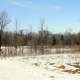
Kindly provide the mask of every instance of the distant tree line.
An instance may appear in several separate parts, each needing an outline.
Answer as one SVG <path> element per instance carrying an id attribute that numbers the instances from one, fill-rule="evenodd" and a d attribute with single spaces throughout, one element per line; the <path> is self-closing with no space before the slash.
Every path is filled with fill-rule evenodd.
<path id="1" fill-rule="evenodd" d="M 67 46 L 71 46 L 78 45 L 79 47 L 80 43 L 80 32 L 76 33 L 66 32 L 62 34 L 63 33 L 57 33 L 55 34 L 51 32 L 47 29 L 44 29 L 44 26 L 45 24 L 43 19 L 40 25 L 41 27 L 41 29 L 37 32 L 33 32 L 32 29 L 29 33 L 27 30 L 25 34 L 24 31 L 25 30 L 23 30 L 18 31 L 17 29 L 19 28 L 16 28 L 20 26 L 17 25 L 17 19 L 16 22 L 16 26 L 15 24 L 16 31 L 14 32 L 4 31 L 4 29 L 10 22 L 10 20 L 9 20 L 7 12 L 4 11 L 0 13 L 0 56 L 1 54 L 1 46 L 5 46 L 5 51 L 6 49 L 6 47 L 14 47 L 15 49 L 15 55 L 17 55 L 17 48 L 21 46 L 21 47 L 26 46 L 28 46 L 35 50 L 36 53 L 38 48 L 39 49 L 40 49 L 42 54 L 44 54 L 44 48 L 48 48 L 56 46 L 64 46 L 62 47 Z M 21 49 L 22 51 L 23 54 L 23 48 Z"/>
<path id="2" fill-rule="evenodd" d="M 60 34 L 56 33 L 58 34 L 52 34 L 51 32 L 44 30 L 42 31 L 44 32 L 40 31 L 36 33 L 34 32 L 25 33 L 27 34 L 23 33 L 23 30 L 19 30 L 21 31 L 17 33 L 17 41 L 17 46 L 26 46 L 35 45 L 39 46 L 43 44 L 44 46 L 49 45 L 50 46 L 61 45 L 65 45 L 63 46 L 70 45 L 68 46 L 73 45 L 80 45 L 80 32 L 76 33 L 72 33 Z M 12 32 L 3 32 L 2 39 L 2 45 L 5 46 L 5 45 L 8 46 L 15 46 L 15 40 L 16 36 L 15 38 L 16 34 L 16 33 Z"/>
<path id="3" fill-rule="evenodd" d="M 4 32 L 4 28 L 10 23 L 10 21 L 8 17 L 8 15 L 6 11 L 2 11 L 0 14 L 0 47 L 3 46 L 27 46 L 25 45 L 30 46 L 31 45 L 36 46 L 34 45 L 40 46 L 42 45 L 46 46 L 46 45 L 50 46 L 61 45 L 65 45 L 63 46 L 67 45 L 71 46 L 69 45 L 80 45 L 80 32 L 76 33 L 66 32 L 64 34 L 58 33 L 55 34 L 50 32 L 49 30 L 45 29 L 44 30 L 44 26 L 45 24 L 43 20 L 40 25 L 41 27 L 41 29 L 37 32 L 31 32 L 33 31 L 27 32 L 27 30 L 25 34 L 24 31 L 24 30 L 17 31 L 17 20 L 16 23 L 16 27 L 15 25 L 16 31 L 14 32 L 10 32 L 8 31 Z"/>

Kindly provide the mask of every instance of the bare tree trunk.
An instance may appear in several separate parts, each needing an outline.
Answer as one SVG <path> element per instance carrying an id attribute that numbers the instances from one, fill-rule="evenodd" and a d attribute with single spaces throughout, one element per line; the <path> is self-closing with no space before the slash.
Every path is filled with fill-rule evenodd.
<path id="1" fill-rule="evenodd" d="M 31 32 L 31 38 L 30 49 L 30 53 L 32 56 L 33 50 L 33 41 L 32 30 L 32 26 L 30 27 L 31 31 L 30 34 Z"/>
<path id="2" fill-rule="evenodd" d="M 1 56 L 1 52 L 2 40 L 2 30 L 0 30 L 0 54 Z"/>
<path id="3" fill-rule="evenodd" d="M 17 30 L 18 24 L 16 19 L 16 27 L 15 38 L 15 50 L 14 53 L 15 51 L 14 55 L 17 56 Z"/>
<path id="4" fill-rule="evenodd" d="M 44 52 L 44 40 L 43 33 L 44 35 L 43 30 L 44 24 L 44 20 L 42 20 L 41 25 L 41 53 L 43 56 Z"/>
<path id="5" fill-rule="evenodd" d="M 1 40 L 2 35 L 2 31 L 0 29 L 0 53 L 1 51 L 2 39 Z"/>
<path id="6" fill-rule="evenodd" d="M 1 52 L 2 40 L 2 34 L 4 29 L 7 25 L 9 22 L 8 15 L 6 11 L 2 11 L 0 14 L 0 54 L 1 56 Z"/>

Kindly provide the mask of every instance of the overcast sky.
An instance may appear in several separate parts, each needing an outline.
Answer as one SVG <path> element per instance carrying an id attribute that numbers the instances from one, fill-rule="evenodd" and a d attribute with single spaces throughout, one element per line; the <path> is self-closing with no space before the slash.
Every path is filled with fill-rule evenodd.
<path id="1" fill-rule="evenodd" d="M 43 19 L 45 19 L 45 23 L 50 31 L 55 32 L 63 32 L 67 30 L 74 31 L 74 32 L 79 31 L 80 31 L 80 0 L 0 0 L 0 11 L 5 10 L 7 11 L 11 20 L 11 24 L 6 28 L 8 29 L 15 30 L 15 19 L 19 19 L 18 20 L 19 29 L 24 28 L 22 29 L 28 30 L 30 29 L 30 25 L 32 25 L 34 29 L 32 29 L 36 31 L 40 29 L 40 25 L 39 27 L 41 19 L 45 18 Z"/>

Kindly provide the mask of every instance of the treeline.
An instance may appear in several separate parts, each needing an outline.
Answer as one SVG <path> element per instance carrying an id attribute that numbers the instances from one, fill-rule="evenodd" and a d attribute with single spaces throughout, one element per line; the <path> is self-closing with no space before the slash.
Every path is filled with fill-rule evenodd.
<path id="1" fill-rule="evenodd" d="M 40 51 L 41 54 L 44 54 L 44 50 L 47 49 L 48 49 L 55 46 L 61 47 L 70 46 L 68 47 L 72 46 L 76 46 L 75 45 L 79 46 L 80 44 L 80 32 L 76 33 L 66 32 L 62 34 L 61 33 L 57 33 L 55 34 L 49 31 L 48 28 L 44 29 L 45 26 L 46 28 L 45 23 L 45 22 L 46 21 L 42 20 L 40 25 L 38 26 L 41 26 L 40 30 L 37 32 L 32 31 L 32 28 L 29 33 L 29 31 L 26 31 L 24 34 L 24 30 L 20 30 L 19 32 L 18 27 L 19 27 L 18 24 L 17 20 L 14 22 L 16 22 L 14 28 L 15 26 L 16 31 L 14 32 L 4 31 L 4 29 L 10 22 L 10 18 L 9 20 L 8 15 L 6 11 L 3 11 L 0 13 L 0 55 L 4 55 L 3 54 L 6 56 L 7 55 L 18 55 L 17 52 L 19 53 L 18 48 L 20 51 L 22 55 L 24 52 L 24 46 L 28 46 L 31 50 L 31 52 L 32 54 L 34 49 L 35 53 L 38 53 Z M 2 53 L 2 49 L 1 47 L 5 47 L 5 53 Z M 9 49 L 7 48 L 11 48 Z M 12 48 L 12 51 L 11 49 Z"/>
<path id="2" fill-rule="evenodd" d="M 19 30 L 21 31 L 17 32 L 17 34 L 14 32 L 3 32 L 2 39 L 2 45 L 5 46 L 15 46 L 17 43 L 17 46 L 32 46 L 30 45 L 36 46 L 34 45 L 41 46 L 41 45 L 48 46 L 53 46 L 57 45 L 62 46 L 66 46 L 69 45 L 67 46 L 76 45 L 80 45 L 80 32 L 76 33 L 72 33 L 68 32 L 63 34 L 57 34 L 59 33 L 55 34 L 54 34 L 50 32 L 47 30 L 42 30 L 41 32 L 41 30 L 37 32 L 35 32 L 23 33 L 23 30 Z"/>
<path id="3" fill-rule="evenodd" d="M 0 49 L 2 45 L 3 46 L 15 46 L 17 49 L 17 46 L 36 46 L 34 45 L 41 46 L 54 46 L 56 45 L 61 46 L 59 45 L 63 46 L 70 45 L 68 46 L 73 45 L 80 45 L 80 32 L 76 33 L 66 32 L 62 34 L 60 33 L 55 34 L 50 32 L 48 29 L 44 29 L 45 26 L 46 28 L 45 23 L 45 22 L 46 21 L 42 20 L 40 25 L 38 26 L 41 26 L 40 30 L 38 32 L 34 32 L 31 30 L 30 32 L 28 31 L 27 30 L 25 34 L 24 31 L 25 30 L 20 30 L 19 32 L 18 27 L 19 27 L 18 24 L 17 20 L 14 22 L 16 22 L 14 28 L 15 26 L 16 31 L 14 32 L 8 32 L 10 31 L 4 32 L 4 28 L 10 23 L 10 20 L 6 11 L 2 11 L 0 14 Z"/>

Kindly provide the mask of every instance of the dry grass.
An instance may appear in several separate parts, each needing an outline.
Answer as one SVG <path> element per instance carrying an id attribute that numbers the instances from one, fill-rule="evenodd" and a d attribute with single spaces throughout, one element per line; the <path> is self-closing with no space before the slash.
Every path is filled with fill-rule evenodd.
<path id="1" fill-rule="evenodd" d="M 61 66 L 57 66 L 57 68 L 64 69 L 65 69 L 65 66 L 63 65 L 59 65 Z"/>

